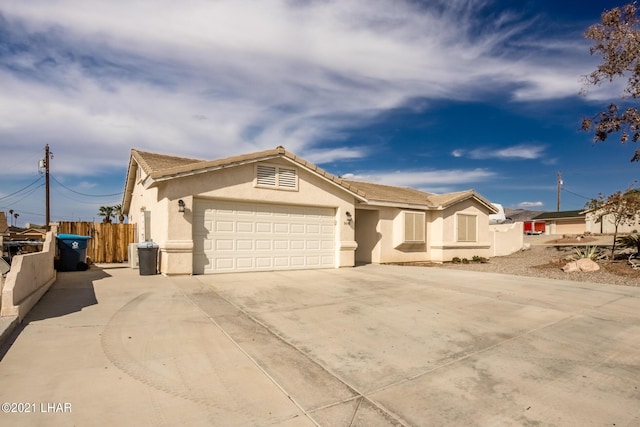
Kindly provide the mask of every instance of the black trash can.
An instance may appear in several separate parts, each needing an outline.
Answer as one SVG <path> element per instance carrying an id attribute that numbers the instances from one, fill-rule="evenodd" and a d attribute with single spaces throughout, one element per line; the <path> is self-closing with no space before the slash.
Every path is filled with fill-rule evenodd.
<path id="1" fill-rule="evenodd" d="M 59 234 L 57 237 L 58 246 L 60 257 L 57 270 L 62 271 L 81 271 L 87 269 L 86 256 L 88 241 L 92 237 L 70 234 Z"/>
<path id="2" fill-rule="evenodd" d="M 138 244 L 139 273 L 141 275 L 153 275 L 157 274 L 158 246 L 155 242 L 143 242 Z"/>

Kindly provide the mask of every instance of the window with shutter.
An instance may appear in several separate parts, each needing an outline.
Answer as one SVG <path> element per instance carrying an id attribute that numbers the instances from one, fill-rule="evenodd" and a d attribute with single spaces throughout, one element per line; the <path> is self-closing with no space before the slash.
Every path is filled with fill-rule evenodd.
<path id="1" fill-rule="evenodd" d="M 404 243 L 425 243 L 425 222 L 426 218 L 424 212 L 404 212 Z"/>
<path id="2" fill-rule="evenodd" d="M 477 216 L 473 215 L 457 214 L 457 241 L 462 242 L 477 242 Z"/>

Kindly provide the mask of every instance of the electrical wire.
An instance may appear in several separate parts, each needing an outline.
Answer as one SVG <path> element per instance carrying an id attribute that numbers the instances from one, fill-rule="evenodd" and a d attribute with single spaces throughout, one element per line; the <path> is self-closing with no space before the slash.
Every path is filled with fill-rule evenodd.
<path id="1" fill-rule="evenodd" d="M 118 193 L 110 194 L 94 195 L 82 193 L 74 190 L 66 186 L 59 181 L 52 175 L 50 173 L 50 178 L 58 184 L 67 190 L 79 195 L 89 197 L 107 197 L 118 196 L 123 195 L 124 191 Z"/>
<path id="2" fill-rule="evenodd" d="M 13 196 L 25 190 L 35 184 L 39 181 L 43 179 L 42 175 L 41 177 L 40 175 L 35 181 L 23 188 L 5 196 L 1 197 L 0 196 L 0 200 L 3 200 Z"/>
<path id="3" fill-rule="evenodd" d="M 581 195 L 566 189 L 567 188 L 562 187 L 562 190 L 575 196 L 580 197 L 587 200 L 591 200 L 592 198 Z"/>
<path id="4" fill-rule="evenodd" d="M 10 202 L 14 205 L 23 200 L 29 196 L 37 190 L 45 186 L 45 182 L 40 185 L 32 189 L 22 197 L 20 199 Z M 5 209 L 9 206 L 5 206 L 5 207 L 0 208 L 1 209 Z"/>

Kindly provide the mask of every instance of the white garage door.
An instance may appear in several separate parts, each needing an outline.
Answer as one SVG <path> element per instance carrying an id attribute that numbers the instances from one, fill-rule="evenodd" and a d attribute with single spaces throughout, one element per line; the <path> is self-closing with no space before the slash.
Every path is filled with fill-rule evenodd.
<path id="1" fill-rule="evenodd" d="M 335 209 L 325 208 L 209 200 L 196 200 L 194 210 L 194 274 L 248 271 L 259 271 L 322 268 L 335 268 Z"/>

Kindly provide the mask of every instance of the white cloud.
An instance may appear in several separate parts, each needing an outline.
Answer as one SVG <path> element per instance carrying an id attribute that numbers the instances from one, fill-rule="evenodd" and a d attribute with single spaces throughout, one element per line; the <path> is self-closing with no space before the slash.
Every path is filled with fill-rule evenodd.
<path id="1" fill-rule="evenodd" d="M 452 191 L 461 187 L 468 188 L 473 188 L 477 183 L 487 181 L 495 177 L 495 173 L 487 169 L 473 169 L 469 170 L 461 169 L 449 169 L 445 170 L 411 171 L 399 171 L 395 172 L 379 171 L 364 172 L 355 174 L 350 173 L 343 175 L 343 178 L 353 180 L 377 183 L 387 185 L 416 188 L 425 191 L 438 193 Z"/>
<path id="2" fill-rule="evenodd" d="M 531 160 L 541 158 L 544 154 L 546 148 L 545 146 L 529 144 L 522 144 L 514 146 L 496 149 L 487 147 L 473 149 L 475 150 L 468 151 L 461 149 L 457 149 L 452 152 L 453 157 L 460 157 L 467 156 L 473 159 L 489 159 L 493 158 L 498 159 L 516 159 Z"/>
<path id="3" fill-rule="evenodd" d="M 475 99 L 492 87 L 518 87 L 510 94 L 520 100 L 550 98 L 575 94 L 576 75 L 585 74 L 572 46 L 554 45 L 553 53 L 544 48 L 536 55 L 507 47 L 505 42 L 527 29 L 530 23 L 516 21 L 507 11 L 491 23 L 478 22 L 479 10 L 486 2 L 444 1 L 423 5 L 401 0 L 344 0 L 333 2 L 294 2 L 285 0 L 149 1 L 106 2 L 97 0 L 37 0 L 26 2 L 6 2 L 0 6 L 3 27 L 22 48 L 0 58 L 0 131 L 0 138 L 39 148 L 47 141 L 59 155 L 56 165 L 60 173 L 96 173 L 109 168 L 122 167 L 131 147 L 208 158 L 281 146 L 319 162 L 362 156 L 363 149 L 319 148 L 318 141 L 335 140 L 344 126 L 351 126 L 415 97 L 461 99 Z M 490 153 L 493 158 L 539 158 L 543 148 L 514 147 Z M 19 159 L 5 158 L 9 164 Z M 485 155 L 475 151 L 468 155 Z"/>
<path id="4" fill-rule="evenodd" d="M 530 208 L 541 207 L 544 205 L 543 202 L 539 201 L 533 202 L 525 201 L 520 203 L 519 202 L 518 207 L 521 208 L 525 209 Z"/>

